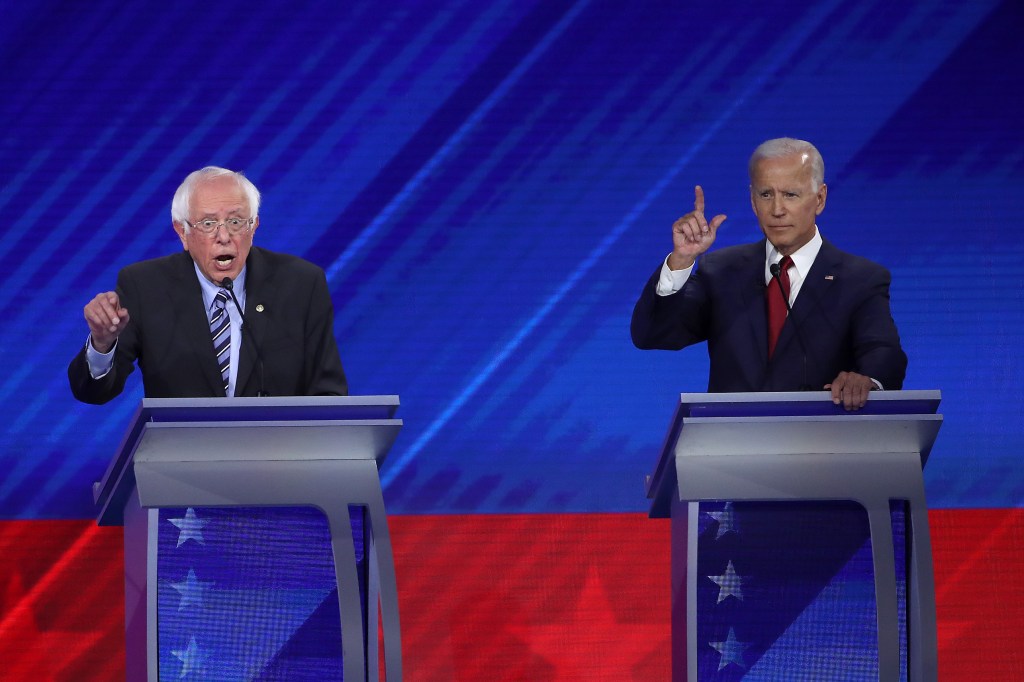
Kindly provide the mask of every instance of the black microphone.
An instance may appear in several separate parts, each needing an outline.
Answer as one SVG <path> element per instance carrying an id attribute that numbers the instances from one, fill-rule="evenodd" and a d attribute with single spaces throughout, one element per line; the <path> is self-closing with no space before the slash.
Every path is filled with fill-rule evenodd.
<path id="1" fill-rule="evenodd" d="M 808 353 L 798 326 L 795 321 L 792 324 L 797 341 L 802 353 L 803 371 L 803 384 L 800 388 L 800 390 L 808 391 L 813 390 L 808 381 L 807 366 Z M 781 267 L 779 262 L 770 264 L 769 269 L 773 280 L 776 281 L 782 296 L 788 315 L 792 314 L 792 309 L 788 299 L 788 296 L 781 280 Z"/>
<path id="2" fill-rule="evenodd" d="M 233 282 L 230 277 L 225 277 L 220 283 L 221 287 L 227 290 L 238 312 L 242 322 L 242 331 L 243 337 L 248 330 L 250 340 L 254 348 L 258 370 L 259 386 L 258 397 L 265 397 L 269 394 L 265 391 L 264 374 L 264 363 L 257 343 L 245 320 L 244 313 L 233 290 Z"/>

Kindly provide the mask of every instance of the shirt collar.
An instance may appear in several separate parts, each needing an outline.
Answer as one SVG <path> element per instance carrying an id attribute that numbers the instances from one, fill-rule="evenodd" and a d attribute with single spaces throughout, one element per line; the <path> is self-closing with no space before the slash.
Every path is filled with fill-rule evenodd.
<path id="1" fill-rule="evenodd" d="M 222 288 L 205 277 L 199 269 L 197 264 L 193 263 L 196 275 L 199 281 L 202 291 L 205 310 L 209 311 L 212 306 L 217 293 Z M 247 271 L 247 264 L 244 265 L 237 278 L 233 279 L 233 286 L 232 290 L 239 302 L 239 305 L 244 308 L 245 302 L 245 286 Z"/>
<path id="2" fill-rule="evenodd" d="M 808 272 L 822 246 L 823 241 L 816 225 L 815 232 L 810 241 L 791 255 L 794 266 L 802 278 Z M 771 278 L 770 268 L 772 264 L 780 262 L 783 257 L 771 243 L 766 240 L 766 260 L 765 265 L 766 281 Z"/>

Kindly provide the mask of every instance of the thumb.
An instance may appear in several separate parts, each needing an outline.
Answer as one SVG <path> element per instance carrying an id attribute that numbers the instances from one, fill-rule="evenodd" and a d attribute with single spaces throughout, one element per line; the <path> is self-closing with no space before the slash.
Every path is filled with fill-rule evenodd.
<path id="1" fill-rule="evenodd" d="M 723 214 L 719 214 L 714 217 L 711 221 L 709 225 L 710 229 L 713 231 L 717 230 L 720 225 L 726 221 L 727 216 Z"/>

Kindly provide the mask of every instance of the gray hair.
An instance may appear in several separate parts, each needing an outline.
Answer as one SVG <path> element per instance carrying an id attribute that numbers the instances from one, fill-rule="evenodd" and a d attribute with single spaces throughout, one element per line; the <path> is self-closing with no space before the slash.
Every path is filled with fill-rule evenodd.
<path id="1" fill-rule="evenodd" d="M 224 176 L 232 176 L 236 181 L 247 198 L 252 218 L 258 216 L 260 201 L 260 193 L 253 183 L 241 173 L 224 168 L 213 166 L 208 166 L 189 174 L 175 192 L 171 206 L 171 216 L 174 223 L 183 224 L 186 232 L 189 230 L 188 226 L 190 199 L 197 185 L 203 181 Z"/>
<path id="2" fill-rule="evenodd" d="M 812 191 L 816 192 L 824 182 L 824 163 L 821 155 L 814 145 L 806 141 L 785 137 L 765 141 L 756 148 L 750 158 L 748 165 L 748 173 L 752 181 L 757 163 L 764 159 L 774 159 L 799 154 L 810 160 Z"/>

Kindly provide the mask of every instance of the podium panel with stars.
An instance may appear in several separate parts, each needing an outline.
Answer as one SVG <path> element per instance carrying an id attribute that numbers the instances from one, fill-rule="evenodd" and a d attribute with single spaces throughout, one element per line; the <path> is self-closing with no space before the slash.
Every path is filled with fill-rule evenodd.
<path id="1" fill-rule="evenodd" d="M 377 468 L 400 430 L 396 396 L 365 397 L 162 399 L 144 400 L 104 478 L 96 487 L 100 525 L 124 525 L 126 649 L 129 680 L 198 680 L 224 682 L 286 679 L 335 680 L 402 680 L 400 636 L 394 564 Z"/>
<path id="2" fill-rule="evenodd" d="M 938 391 L 895 391 L 873 394 L 864 410 L 851 414 L 832 404 L 827 393 L 683 394 L 655 472 L 647 482 L 652 516 L 672 518 L 673 681 L 730 682 L 738 680 L 935 680 L 937 675 L 934 587 L 922 468 L 941 424 Z"/>

